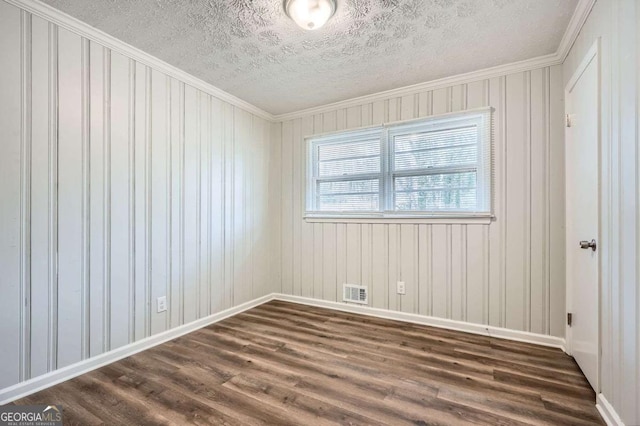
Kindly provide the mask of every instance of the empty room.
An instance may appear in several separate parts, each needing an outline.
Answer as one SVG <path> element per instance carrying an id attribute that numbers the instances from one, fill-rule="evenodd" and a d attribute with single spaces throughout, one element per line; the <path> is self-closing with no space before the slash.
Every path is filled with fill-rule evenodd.
<path id="1" fill-rule="evenodd" d="M 640 425 L 640 0 L 0 0 L 0 426 L 96 425 Z"/>

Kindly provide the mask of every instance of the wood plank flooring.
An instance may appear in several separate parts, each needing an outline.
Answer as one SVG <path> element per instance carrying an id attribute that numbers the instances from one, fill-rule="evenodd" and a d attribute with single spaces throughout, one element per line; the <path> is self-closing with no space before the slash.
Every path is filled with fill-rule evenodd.
<path id="1" fill-rule="evenodd" d="M 66 425 L 125 424 L 325 425 L 332 424 L 361 425 L 452 425 L 469 424 L 512 425 L 529 424 L 571 425 L 604 424 L 594 406 L 595 396 L 573 359 L 556 349 L 276 301 L 272 301 L 223 321 L 19 400 L 16 404 L 63 404 Z"/>

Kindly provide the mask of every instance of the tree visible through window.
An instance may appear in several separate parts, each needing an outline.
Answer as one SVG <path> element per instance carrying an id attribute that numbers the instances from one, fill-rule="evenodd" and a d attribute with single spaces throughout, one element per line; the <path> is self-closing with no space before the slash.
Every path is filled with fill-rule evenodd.
<path id="1" fill-rule="evenodd" d="M 373 128 L 310 138 L 308 142 L 309 181 L 307 199 L 307 210 L 309 215 L 343 214 L 382 215 L 389 216 L 406 214 L 427 216 L 432 215 L 491 214 L 491 109 L 479 111 L 452 114 Z"/>

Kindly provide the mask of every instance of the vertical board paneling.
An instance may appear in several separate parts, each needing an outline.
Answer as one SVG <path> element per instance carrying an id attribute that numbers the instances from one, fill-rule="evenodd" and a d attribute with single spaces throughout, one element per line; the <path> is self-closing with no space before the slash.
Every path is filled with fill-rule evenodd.
<path id="1" fill-rule="evenodd" d="M 320 223 L 312 224 L 313 228 L 313 242 L 314 246 L 313 253 L 314 253 L 313 260 L 313 275 L 311 279 L 313 280 L 313 292 L 311 293 L 311 297 L 322 299 L 324 278 L 324 273 L 323 266 L 324 262 L 323 233 L 323 224 Z"/>
<path id="2" fill-rule="evenodd" d="M 346 224 L 338 223 L 336 226 L 336 246 L 335 250 L 336 256 L 336 288 L 334 292 L 337 296 L 338 301 L 343 300 L 343 284 L 347 283 L 347 266 L 346 262 L 347 250 Z"/>
<path id="3" fill-rule="evenodd" d="M 268 261 L 271 291 L 276 292 L 282 292 L 282 254 L 283 222 L 282 211 L 284 207 L 282 200 L 282 146 L 283 142 L 282 135 L 282 123 L 270 123 L 270 134 L 269 147 L 270 161 L 268 169 L 269 177 L 269 192 L 268 203 L 269 207 L 268 216 L 268 226 L 270 231 L 268 234 L 268 241 L 266 248 L 270 254 L 264 261 Z"/>
<path id="4" fill-rule="evenodd" d="M 49 326 L 49 319 L 47 315 L 49 302 L 49 245 L 50 219 L 48 191 L 50 186 L 49 177 L 49 80 L 49 24 L 44 20 L 33 16 L 32 23 L 31 53 L 32 57 L 32 80 L 31 123 L 32 135 L 31 156 L 31 246 L 31 312 L 36 314 L 31 317 L 30 347 L 31 351 L 30 372 L 32 377 L 47 373 L 49 366 L 48 348 Z M 101 339 L 99 329 L 96 338 Z"/>
<path id="5" fill-rule="evenodd" d="M 80 82 L 82 77 L 81 38 L 75 34 L 60 28 L 58 42 L 59 102 L 58 107 L 59 123 L 58 170 L 58 234 L 65 237 L 58 240 L 58 250 L 58 329 L 64 331 L 58 333 L 58 367 L 63 367 L 81 360 L 82 330 L 82 207 L 82 92 Z M 125 274 L 122 278 L 124 285 L 128 283 L 128 260 L 123 267 Z M 123 251 L 126 257 L 127 239 L 125 234 L 125 246 Z M 124 293 L 125 307 L 128 299 L 128 293 Z M 125 159 L 128 151 L 125 144 L 124 152 Z M 128 310 L 124 314 L 125 322 L 128 317 Z M 129 199 L 125 191 L 125 202 Z M 124 224 L 128 223 L 126 213 Z M 125 327 L 125 339 L 127 335 L 127 327 Z M 125 103 L 124 112 L 128 110 Z M 125 173 L 127 169 L 126 163 L 124 169 Z"/>
<path id="6" fill-rule="evenodd" d="M 301 248 L 302 255 L 300 260 L 301 274 L 301 295 L 305 297 L 313 297 L 315 280 L 314 277 L 314 258 L 322 253 L 316 253 L 314 241 L 314 224 L 299 219 L 301 226 L 300 232 Z M 304 215 L 306 201 L 305 197 L 306 189 L 305 185 L 307 173 L 306 166 L 306 151 L 307 149 L 304 137 L 314 133 L 314 116 L 307 116 L 301 120 L 301 137 L 297 141 L 299 148 L 299 156 L 295 159 L 300 165 L 300 175 L 298 179 L 300 183 L 299 191 L 299 196 L 300 218 Z"/>
<path id="7" fill-rule="evenodd" d="M 450 226 L 450 262 L 449 279 L 451 284 L 450 291 L 451 295 L 450 302 L 450 313 L 452 319 L 461 321 L 464 320 L 463 305 L 465 298 L 465 285 L 463 272 L 466 268 L 466 246 L 464 225 L 455 224 Z"/>
<path id="8" fill-rule="evenodd" d="M 370 296 L 370 305 L 377 308 L 388 309 L 388 295 L 387 291 L 388 285 L 388 226 L 380 224 L 374 224 L 372 227 L 372 233 L 371 237 L 372 243 L 372 256 L 373 260 L 372 269 L 372 283 Z"/>
<path id="9" fill-rule="evenodd" d="M 226 176 L 225 145 L 226 141 L 225 137 L 224 108 L 222 103 L 216 98 L 211 98 L 211 171 L 210 179 L 211 191 L 210 211 L 211 241 L 212 250 L 210 260 L 211 273 L 210 306 L 211 313 L 219 312 L 225 305 L 225 285 L 226 281 L 225 270 L 225 249 L 226 245 L 225 234 Z"/>
<path id="10" fill-rule="evenodd" d="M 280 162 L 282 158 L 269 152 L 271 123 L 154 70 L 5 2 L 0 2 L 0 125 L 4 137 L 0 149 L 0 257 L 2 297 L 0 303 L 0 389 L 177 326 L 273 291 L 275 286 L 267 274 L 272 206 L 279 212 L 281 200 L 269 207 L 271 157 Z M 167 296 L 168 312 L 157 312 L 157 297 Z"/>
<path id="11" fill-rule="evenodd" d="M 156 301 L 158 297 L 168 295 L 170 286 L 170 201 L 170 123 L 170 84 L 167 76 L 153 69 L 151 76 L 152 103 L 151 110 L 151 190 L 151 205 L 152 217 L 150 242 L 151 248 L 151 257 L 150 261 L 151 271 L 151 335 L 166 330 L 168 312 L 158 313 Z"/>
<path id="12" fill-rule="evenodd" d="M 524 72 L 506 76 L 506 102 L 507 118 L 505 140 L 507 145 L 506 192 L 507 199 L 505 216 L 506 232 L 506 245 L 505 254 L 507 291 L 506 292 L 506 321 L 504 325 L 508 328 L 523 330 L 525 326 L 525 315 L 524 306 L 526 286 L 526 273 L 525 256 L 529 248 L 525 246 L 529 231 L 526 227 L 525 218 L 527 214 L 526 209 L 527 178 L 526 174 L 528 169 L 525 165 L 528 160 L 526 153 L 528 133 L 528 117 L 525 102 L 527 90 L 527 77 Z"/>
<path id="13" fill-rule="evenodd" d="M 281 176 L 282 185 L 281 189 L 282 199 L 282 239 L 281 243 L 282 251 L 282 291 L 287 294 L 294 294 L 293 281 L 293 227 L 296 220 L 294 220 L 292 199 L 293 193 L 293 166 L 294 162 L 293 151 L 293 131 L 292 122 L 288 121 L 283 123 L 282 128 L 282 145 Z"/>
<path id="14" fill-rule="evenodd" d="M 235 133 L 235 121 L 239 118 L 235 115 L 233 106 L 225 103 L 223 107 L 222 123 L 224 131 L 223 138 L 223 148 L 225 177 L 224 180 L 225 184 L 224 191 L 225 195 L 223 229 L 225 230 L 224 247 L 224 301 L 223 308 L 227 308 L 233 305 L 234 279 L 234 235 L 233 233 L 235 220 L 234 213 L 234 179 L 235 155 L 235 139 L 241 137 Z"/>
<path id="15" fill-rule="evenodd" d="M 169 239 L 171 268 L 170 283 L 167 296 L 168 320 L 168 328 L 172 328 L 181 324 L 183 287 L 182 274 L 182 223 L 183 204 L 182 187 L 183 172 L 182 163 L 184 129 L 182 125 L 184 117 L 183 115 L 184 99 L 183 84 L 171 77 L 170 82 L 170 151 L 169 155 L 170 173 L 170 235 Z"/>
<path id="16" fill-rule="evenodd" d="M 183 150 L 184 154 L 182 167 L 184 179 L 183 188 L 184 192 L 183 219 L 184 242 L 182 255 L 183 259 L 183 323 L 191 322 L 197 318 L 198 306 L 198 292 L 200 284 L 199 278 L 198 219 L 200 196 L 198 185 L 199 177 L 199 164 L 200 160 L 199 149 L 200 117 L 198 92 L 190 86 L 185 86 L 184 97 L 184 145 Z"/>
<path id="17" fill-rule="evenodd" d="M 147 118 L 149 95 L 147 86 L 148 82 L 147 67 L 142 64 L 135 63 L 135 82 L 134 115 L 135 119 L 134 155 L 134 233 L 134 269 L 135 275 L 134 284 L 135 299 L 134 312 L 134 340 L 138 340 L 147 336 L 147 326 L 146 319 L 149 315 L 147 310 L 148 254 L 147 203 L 148 183 L 147 179 L 148 159 L 148 122 Z"/>
<path id="18" fill-rule="evenodd" d="M 130 273 L 130 258 L 134 255 L 131 251 L 130 238 L 131 221 L 130 212 L 130 182 L 132 178 L 130 164 L 130 147 L 133 142 L 130 138 L 130 126 L 134 125 L 130 120 L 130 68 L 129 59 L 122 55 L 112 52 L 111 57 L 111 142 L 111 155 L 110 159 L 111 177 L 110 241 L 111 251 L 110 257 L 111 261 L 111 284 L 110 288 L 111 310 L 110 316 L 111 322 L 110 350 L 130 343 L 130 314 L 132 307 L 130 303 L 130 289 L 132 285 Z M 61 235 L 67 233 L 60 230 Z M 59 209 L 63 211 L 62 204 Z M 61 90 L 61 95 L 66 91 Z"/>
<path id="19" fill-rule="evenodd" d="M 505 121 L 506 109 L 506 77 L 498 77 L 489 80 L 489 104 L 495 109 L 492 118 L 494 141 L 494 185 L 495 191 L 493 208 L 496 219 L 493 225 L 489 227 L 489 254 L 490 258 L 489 287 L 489 325 L 505 327 L 506 280 L 505 249 L 506 227 L 506 220 L 505 207 L 509 200 L 506 190 L 506 183 L 505 172 L 506 166 Z"/>
<path id="20" fill-rule="evenodd" d="M 107 266 L 105 262 L 105 228 L 107 217 L 106 192 L 105 133 L 105 112 L 109 107 L 105 108 L 105 48 L 91 41 L 89 62 L 90 66 L 90 133 L 91 137 L 89 185 L 90 191 L 89 217 L 90 221 L 89 240 L 90 249 L 89 270 L 90 291 L 89 328 L 90 339 L 89 352 L 90 356 L 98 355 L 104 351 L 106 337 L 104 332 L 106 326 L 104 313 L 106 309 L 105 286 L 105 279 L 107 271 Z"/>
<path id="21" fill-rule="evenodd" d="M 282 292 L 341 301 L 342 284 L 346 282 L 369 286 L 369 305 L 375 307 L 556 335 L 562 335 L 561 303 L 554 303 L 554 296 L 563 299 L 564 285 L 558 265 L 563 264 L 562 255 L 550 260 L 551 251 L 563 249 L 560 188 L 552 189 L 551 182 L 559 182 L 564 166 L 556 159 L 563 144 L 550 142 L 549 134 L 562 139 L 561 123 L 548 118 L 562 108 L 562 90 L 552 76 L 559 71 L 558 66 L 457 85 L 329 111 L 317 116 L 305 116 L 282 122 L 282 157 L 278 172 L 283 177 L 282 188 Z M 317 223 L 311 229 L 295 209 L 304 199 L 305 166 L 306 158 L 297 148 L 313 120 L 315 134 L 475 108 L 493 107 L 494 164 L 494 221 L 488 225 L 473 224 Z M 396 282 L 405 281 L 406 295 L 396 294 Z M 322 295 L 318 291 L 318 282 L 322 282 Z M 311 238 L 306 228 L 313 230 Z M 314 257 L 311 263 L 305 256 Z"/>
<path id="22" fill-rule="evenodd" d="M 271 242 L 271 219 L 269 207 L 270 200 L 268 189 L 270 173 L 269 163 L 271 159 L 271 148 L 270 144 L 271 130 L 271 123 L 263 119 L 253 116 L 254 120 L 257 124 L 254 138 L 251 142 L 251 146 L 259 145 L 260 157 L 253 157 L 255 167 L 258 172 L 254 176 L 254 196 L 257 207 L 253 212 L 253 224 L 254 240 L 257 247 L 255 254 L 254 281 L 252 299 L 272 292 L 270 279 L 270 253 L 269 246 Z"/>
<path id="23" fill-rule="evenodd" d="M 487 227 L 480 225 L 468 225 L 466 228 L 466 247 L 464 247 L 466 260 L 466 291 L 464 295 L 464 304 L 466 309 L 462 310 L 465 320 L 474 323 L 486 323 L 486 308 L 487 298 L 486 265 L 488 258 L 488 254 L 486 250 L 487 241 L 485 231 Z"/>
<path id="24" fill-rule="evenodd" d="M 417 232 L 418 243 L 417 254 L 417 274 L 418 298 L 417 302 L 418 308 L 418 314 L 423 315 L 431 315 L 431 273 L 432 267 L 431 263 L 430 242 L 430 233 L 431 227 L 427 224 L 419 224 Z"/>
<path id="25" fill-rule="evenodd" d="M 304 178 L 302 174 L 303 168 L 302 160 L 304 151 L 302 141 L 303 137 L 302 132 L 302 119 L 295 119 L 292 124 L 292 152 L 293 170 L 292 195 L 291 199 L 293 220 L 293 227 L 292 232 L 293 240 L 292 244 L 293 248 L 293 271 L 292 276 L 293 290 L 293 294 L 298 295 L 302 295 L 301 270 L 300 266 L 302 261 L 302 240 L 301 236 L 302 224 L 302 191 L 304 187 Z"/>
<path id="26" fill-rule="evenodd" d="M 565 162 L 564 147 L 564 95 L 562 77 L 562 66 L 550 67 L 549 108 L 548 171 L 547 188 L 548 186 L 549 220 L 547 234 L 549 277 L 546 294 L 548 307 L 546 333 L 557 336 L 565 336 L 565 328 L 566 296 L 565 287 L 565 185 L 564 166 Z"/>
<path id="27" fill-rule="evenodd" d="M 232 220 L 233 244 L 232 250 L 233 258 L 233 267 L 232 272 L 233 286 L 231 290 L 233 295 L 232 304 L 242 303 L 244 296 L 243 285 L 246 279 L 245 274 L 245 226 L 244 214 L 245 204 L 244 192 L 245 186 L 245 155 L 244 148 L 247 136 L 246 131 L 247 117 L 243 112 L 234 107 L 234 122 L 233 169 L 232 202 L 233 216 Z"/>
<path id="28" fill-rule="evenodd" d="M 431 309 L 432 315 L 439 317 L 448 318 L 449 312 L 448 308 L 449 304 L 448 290 L 449 274 L 448 268 L 450 252 L 449 250 L 448 231 L 447 232 L 448 225 L 435 224 L 431 226 L 431 242 L 432 270 L 431 276 L 432 278 L 432 292 Z"/>
<path id="29" fill-rule="evenodd" d="M 210 314 L 212 264 L 210 260 L 211 247 L 211 224 L 212 218 L 210 214 L 211 202 L 212 164 L 211 109 L 211 96 L 199 92 L 199 119 L 200 125 L 198 137 L 198 158 L 197 158 L 199 173 L 197 177 L 198 181 L 199 209 L 198 214 L 198 257 L 197 261 L 199 266 L 198 274 L 197 317 L 201 318 Z"/>
<path id="30" fill-rule="evenodd" d="M 244 222 L 244 231 L 242 240 L 244 253 L 244 279 L 240 286 L 243 290 L 242 302 L 250 300 L 252 295 L 253 283 L 253 276 L 254 260 L 252 246 L 253 231 L 251 227 L 252 221 L 252 215 L 254 210 L 253 189 L 251 175 L 256 172 L 253 163 L 254 156 L 251 154 L 250 143 L 253 137 L 254 120 L 250 114 L 246 114 L 245 129 L 245 135 L 243 149 L 243 159 L 241 160 L 244 164 L 244 187 L 240 192 L 244 200 L 243 212 Z"/>
<path id="31" fill-rule="evenodd" d="M 0 300 L 0 333 L 3 343 L 0 347 L 0 357 L 3 361 L 0 365 L 0 386 L 5 387 L 19 381 L 20 362 L 21 356 L 20 350 L 21 328 L 19 320 L 21 303 L 20 284 L 20 177 L 21 91 L 20 61 L 21 55 L 20 46 L 21 23 L 20 12 L 3 1 L 0 5 L 0 61 L 3 65 L 3 72 L 0 81 L 0 96 L 3 100 L 0 104 L 0 127 L 3 133 L 3 141 L 0 145 L 0 194 L 2 201 L 0 212 L 0 259 L 2 296 Z M 8 68 L 3 64 L 15 64 Z"/>
<path id="32" fill-rule="evenodd" d="M 361 263 L 360 282 L 369 288 L 371 287 L 372 255 L 371 224 L 362 224 L 360 229 L 361 237 Z"/>
<path id="33" fill-rule="evenodd" d="M 387 227 L 388 237 L 388 250 L 387 255 L 388 271 L 388 280 L 386 284 L 386 289 L 388 293 L 388 309 L 395 310 L 399 310 L 400 306 L 399 295 L 397 295 L 397 281 L 399 281 L 399 260 L 400 254 L 399 249 L 400 229 L 401 225 L 392 224 Z"/>
<path id="34" fill-rule="evenodd" d="M 25 380 L 31 377 L 30 366 L 31 340 L 29 336 L 31 328 L 31 294 L 32 286 L 31 269 L 32 265 L 31 252 L 32 183 L 31 179 L 32 153 L 32 66 L 31 49 L 32 43 L 31 14 L 22 10 L 21 15 L 20 56 L 21 82 L 21 95 L 20 116 L 21 122 L 20 147 L 20 243 L 20 293 L 21 307 L 20 316 L 21 326 L 20 349 L 21 353 L 20 364 L 20 379 Z M 86 267 L 84 255 L 82 259 L 83 301 L 83 321 L 85 311 L 85 298 L 84 289 L 86 285 L 86 278 L 85 273 Z M 86 128 L 83 121 L 83 153 L 84 155 L 86 138 L 84 136 Z M 85 228 L 83 228 L 82 240 L 84 246 L 86 242 Z M 82 347 L 85 354 L 84 345 L 87 340 L 83 338 Z M 83 97 L 86 86 L 83 78 Z M 83 214 L 85 210 L 84 197 L 83 191 Z M 84 337 L 84 320 L 82 332 Z M 83 178 L 84 176 L 84 162 L 83 164 Z"/>
<path id="35" fill-rule="evenodd" d="M 362 259 L 361 246 L 361 224 L 350 224 L 346 224 L 346 282 L 349 283 L 359 285 L 361 284 L 361 263 Z"/>
<path id="36" fill-rule="evenodd" d="M 405 284 L 405 294 L 398 296 L 400 300 L 400 310 L 404 312 L 416 313 L 416 306 L 419 296 L 417 269 L 418 254 L 417 247 L 417 238 L 416 234 L 417 230 L 417 226 L 412 224 L 404 224 L 400 226 L 400 274 L 400 278 Z"/>
<path id="37" fill-rule="evenodd" d="M 332 301 L 341 300 L 338 295 L 342 293 L 338 291 L 337 272 L 337 225 L 332 223 L 326 223 L 322 225 L 322 244 L 323 248 L 322 257 L 323 282 L 322 287 L 322 299 Z"/>
<path id="38" fill-rule="evenodd" d="M 545 329 L 546 294 L 547 268 L 546 245 L 547 235 L 547 173 L 546 168 L 548 127 L 548 68 L 531 71 L 530 123 L 530 189 L 531 193 L 529 206 L 530 228 L 530 331 L 542 334 Z M 533 182 L 539 183 L 534 186 Z"/>

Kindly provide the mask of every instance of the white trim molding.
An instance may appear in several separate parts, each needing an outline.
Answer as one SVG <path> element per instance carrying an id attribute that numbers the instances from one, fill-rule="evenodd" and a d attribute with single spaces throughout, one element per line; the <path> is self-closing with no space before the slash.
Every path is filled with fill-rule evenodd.
<path id="1" fill-rule="evenodd" d="M 406 216 L 398 215 L 385 217 L 365 216 L 331 215 L 322 215 L 308 214 L 303 217 L 306 223 L 349 223 L 372 224 L 386 223 L 391 224 L 482 224 L 486 225 L 491 223 L 494 219 L 493 215 L 479 216 L 452 216 L 448 217 L 413 216 Z"/>
<path id="2" fill-rule="evenodd" d="M 609 426 L 624 426 L 623 422 L 613 407 L 608 401 L 602 393 L 598 393 L 596 400 L 596 407 L 605 422 Z"/>
<path id="3" fill-rule="evenodd" d="M 121 347 L 105 353 L 0 390 L 0 405 L 3 405 L 117 361 L 238 314 L 273 300 L 278 300 L 381 318 L 394 320 L 509 340 L 540 345 L 564 350 L 565 342 L 563 338 L 453 320 L 374 308 L 342 302 L 327 301 L 277 293 L 271 293 L 226 310 Z M 603 396 L 606 411 L 615 413 Z"/>
<path id="4" fill-rule="evenodd" d="M 339 108 L 344 108 L 360 104 L 422 91 L 432 90 L 456 84 L 462 84 L 512 73 L 531 70 L 563 63 L 571 47 L 575 41 L 596 0 L 579 0 L 568 26 L 555 53 L 545 55 L 521 61 L 492 67 L 399 88 L 287 113 L 275 115 L 261 109 L 186 72 L 81 21 L 37 0 L 4 0 L 4 1 L 50 21 L 57 25 L 96 42 L 112 50 L 123 54 L 139 62 L 180 80 L 193 87 L 269 121 L 280 122 L 312 114 L 317 114 Z"/>
<path id="5" fill-rule="evenodd" d="M 210 325 L 265 303 L 273 299 L 273 295 L 266 295 L 261 297 L 192 322 L 140 340 L 94 357 L 85 360 L 0 390 L 0 406 L 36 392 L 89 372 L 122 359 Z"/>
<path id="6" fill-rule="evenodd" d="M 569 52 L 596 1 L 597 0 L 579 0 L 568 26 L 555 53 L 545 55 L 520 61 L 473 71 L 426 82 L 389 90 L 305 109 L 288 113 L 279 114 L 274 116 L 276 121 L 285 121 L 305 116 L 328 112 L 332 110 L 350 107 L 395 97 L 400 97 L 418 92 L 434 90 L 458 84 L 465 84 L 475 81 L 497 77 L 509 74 L 562 64 Z"/>
<path id="7" fill-rule="evenodd" d="M 556 54 L 561 61 L 564 62 L 579 33 L 587 19 L 592 9 L 596 2 L 596 0 L 579 0 L 574 12 L 557 49 Z"/>
<path id="8" fill-rule="evenodd" d="M 409 313 L 394 311 L 347 303 L 329 301 L 276 293 L 272 295 L 274 300 L 278 300 L 358 314 L 387 319 L 447 329 L 498 338 L 556 348 L 564 351 L 565 339 L 558 337 L 527 332 L 491 326 Z"/>
<path id="9" fill-rule="evenodd" d="M 109 49 L 120 53 L 134 60 L 179 80 L 186 84 L 220 99 L 259 117 L 271 121 L 275 120 L 273 115 L 259 108 L 180 69 L 162 60 L 124 42 L 96 28 L 38 0 L 3 0 L 8 3 L 49 21 L 59 26 L 97 43 Z"/>
<path id="10" fill-rule="evenodd" d="M 413 94 L 418 92 L 435 90 L 459 84 L 469 83 L 475 81 L 497 77 L 512 73 L 527 71 L 554 65 L 558 65 L 562 63 L 557 54 L 550 54 L 529 59 L 483 69 L 407 86 L 349 99 L 293 112 L 275 115 L 276 121 L 286 121 L 305 116 L 314 115 L 331 111 L 374 102 L 381 100 Z"/>
<path id="11" fill-rule="evenodd" d="M 579 0 L 556 52 L 546 55 L 520 61 L 438 79 L 367 95 L 288 113 L 274 115 L 275 121 L 285 121 L 300 117 L 328 112 L 336 109 L 345 108 L 386 99 L 408 95 L 419 92 L 439 89 L 457 84 L 464 84 L 514 73 L 562 64 L 567 56 L 594 5 L 597 0 Z"/>

